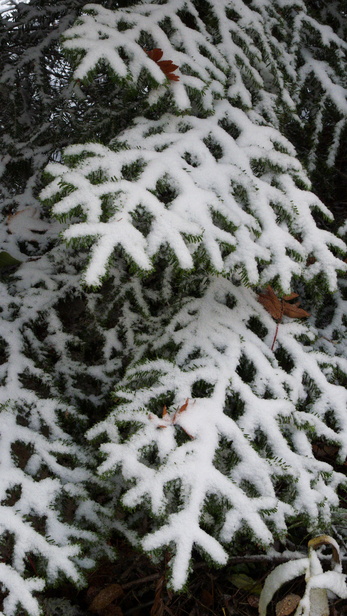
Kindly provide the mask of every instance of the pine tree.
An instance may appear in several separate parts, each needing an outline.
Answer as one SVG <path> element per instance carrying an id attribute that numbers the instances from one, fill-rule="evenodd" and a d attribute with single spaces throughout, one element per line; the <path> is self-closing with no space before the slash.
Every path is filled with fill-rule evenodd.
<path id="1" fill-rule="evenodd" d="M 156 558 L 169 553 L 172 588 L 183 588 L 196 550 L 218 565 L 226 564 L 229 553 L 269 549 L 276 538 L 284 542 L 293 523 L 312 533 L 328 530 L 346 477 L 315 455 L 318 442 L 334 443 L 338 462 L 347 454 L 346 334 L 345 223 L 333 225 L 330 211 L 323 202 L 339 201 L 338 179 L 344 175 L 347 102 L 345 31 L 347 15 L 341 3 L 259 0 L 210 3 L 205 0 L 171 0 L 118 7 L 111 3 L 86 5 L 74 23 L 80 3 L 59 3 L 44 10 L 37 0 L 2 22 L 7 33 L 4 46 L 15 67 L 4 66 L 1 83 L 12 91 L 4 106 L 3 169 L 4 263 L 2 284 L 6 307 L 1 314 L 3 429 L 6 475 L 0 511 L 4 510 L 3 537 L 8 563 L 0 574 L 0 581 L 9 593 L 2 610 L 11 616 L 19 602 L 30 615 L 39 613 L 33 592 L 41 588 L 41 557 L 53 563 L 47 581 L 55 580 L 58 569 L 73 579 L 98 556 L 92 540 L 114 529 Z M 39 62 L 23 33 L 42 19 Z M 19 558 L 13 536 L 17 525 L 32 537 Z M 29 499 L 27 486 L 35 481 L 44 496 L 40 512 Z M 9 568 L 26 583 L 27 597 L 17 595 L 9 580 Z M 33 553 L 39 556 L 34 578 L 22 562 Z M 66 517 L 61 489 L 74 501 L 70 518 Z M 84 543 L 85 560 L 78 556 L 76 542 Z M 39 546 L 53 537 L 52 552 Z M 21 516 L 10 524 L 8 514 Z M 102 505 L 97 490 L 104 490 Z"/>
<path id="2" fill-rule="evenodd" d="M 107 386 L 89 372 L 97 372 L 97 327 L 87 305 L 73 253 L 66 268 L 66 248 L 56 242 L 62 228 L 43 211 L 37 197 L 42 185 L 42 171 L 47 162 L 60 156 L 61 151 L 76 134 L 84 99 L 78 109 L 69 85 L 71 69 L 61 53 L 60 35 L 75 20 L 82 2 L 60 3 L 45 7 L 38 3 L 20 4 L 16 10 L 3 14 L 1 24 L 1 57 L 3 61 L 0 86 L 1 108 L 1 232 L 0 273 L 1 301 L 0 328 L 0 448 L 1 452 L 0 555 L 1 612 L 7 616 L 19 613 L 39 614 L 40 607 L 36 594 L 48 583 L 55 584 L 66 577 L 81 586 L 84 572 L 93 566 L 97 555 L 108 549 L 100 540 L 108 525 L 108 514 L 97 499 L 92 498 L 90 492 L 100 493 L 99 481 L 95 479 L 91 453 L 83 437 L 88 425 L 86 414 L 90 397 L 95 410 L 100 403 L 101 391 Z M 77 314 L 90 324 L 94 332 L 93 352 L 95 360 L 91 361 L 84 330 L 78 322 Z M 89 378 L 89 388 L 94 378 L 93 397 L 83 386 Z"/>

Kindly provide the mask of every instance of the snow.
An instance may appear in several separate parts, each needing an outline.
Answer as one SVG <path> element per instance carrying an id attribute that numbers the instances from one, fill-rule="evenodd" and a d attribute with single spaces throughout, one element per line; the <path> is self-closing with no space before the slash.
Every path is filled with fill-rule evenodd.
<path id="1" fill-rule="evenodd" d="M 64 233 L 66 240 L 93 236 L 95 243 L 85 277 L 89 285 L 98 284 L 105 274 L 114 248 L 119 244 L 140 269 L 151 270 L 151 259 L 165 246 L 169 246 L 182 269 L 191 269 L 198 244 L 203 246 L 214 269 L 218 271 L 231 270 L 241 263 L 245 267 L 250 282 L 265 284 L 278 276 L 284 290 L 290 291 L 292 278 L 303 274 L 308 280 L 324 272 L 332 290 L 336 288 L 336 267 L 342 263 L 329 251 L 329 243 L 343 249 L 344 243 L 330 233 L 317 228 L 310 211 L 312 206 L 324 207 L 313 194 L 297 188 L 291 176 L 304 173 L 290 143 L 273 128 L 254 125 L 243 111 L 233 108 L 226 100 L 215 104 L 215 116 L 206 119 L 190 118 L 190 129 L 180 132 L 180 117 L 164 116 L 160 122 L 140 119 L 118 139 L 127 145 L 115 152 L 105 146 L 94 144 L 75 145 L 66 149 L 65 157 L 78 156 L 80 161 L 72 171 L 65 165 L 51 163 L 46 170 L 57 178 L 43 190 L 41 197 L 48 200 L 58 194 L 62 185 L 69 185 L 72 190 L 52 207 L 56 215 L 72 213 L 80 206 L 87 221 L 73 223 Z M 264 160 L 277 169 L 278 188 L 273 185 L 273 171 L 256 177 L 251 166 Z M 149 233 L 143 234 L 131 222 L 139 205 L 148 217 Z M 123 164 L 140 164 L 142 169 L 135 183 L 122 178 Z M 278 225 L 277 208 L 282 208 L 291 221 L 291 228 L 301 234 L 300 243 L 286 225 Z M 106 196 L 111 199 L 115 212 L 106 223 L 100 221 L 103 215 L 103 200 Z M 237 125 L 240 134 L 235 140 L 219 126 L 224 119 Z M 233 182 L 243 186 L 250 205 L 246 209 L 233 192 Z M 160 182 L 173 192 L 170 204 L 163 202 L 157 192 Z M 208 140 L 213 132 L 216 147 L 221 148 L 221 157 L 216 160 Z M 219 214 L 234 230 L 225 230 L 214 222 L 214 214 Z M 102 172 L 103 182 L 95 184 L 91 178 L 97 172 Z M 228 245 L 232 251 L 223 259 L 222 245 Z M 311 254 L 317 259 L 308 268 L 304 263 Z M 259 277 L 259 262 L 268 262 Z M 274 150 L 274 143 L 278 144 L 285 152 Z M 293 260 L 292 253 L 298 254 L 297 261 Z"/>
<path id="2" fill-rule="evenodd" d="M 266 616 L 267 607 L 274 595 L 281 586 L 286 583 L 305 573 L 307 568 L 308 562 L 308 558 L 304 558 L 300 559 L 294 560 L 282 564 L 278 566 L 267 576 L 261 595 L 259 603 L 259 610 L 260 616 Z"/>
<path id="3" fill-rule="evenodd" d="M 274 595 L 280 588 L 284 584 L 305 573 L 306 588 L 305 592 L 298 605 L 295 616 L 319 616 L 328 612 L 329 608 L 326 589 L 331 591 L 341 598 L 347 598 L 347 593 L 346 576 L 336 570 L 324 572 L 318 555 L 309 542 L 309 553 L 307 558 L 300 559 L 291 561 L 278 566 L 268 575 L 261 593 L 259 603 L 259 610 L 260 616 L 266 616 L 268 606 Z M 322 539 L 325 544 L 332 543 L 339 552 L 335 539 L 325 535 L 316 539 Z"/>
<path id="4" fill-rule="evenodd" d="M 0 563 L 0 576 L 2 581 L 9 590 L 9 595 L 4 599 L 3 606 L 5 616 L 14 616 L 17 610 L 18 604 L 24 606 L 31 616 L 39 616 L 40 612 L 39 602 L 33 596 L 33 592 L 42 591 L 45 584 L 44 580 L 37 578 L 24 580 L 22 577 L 13 567 Z"/>
<path id="5" fill-rule="evenodd" d="M 11 10 L 15 9 L 17 2 L 12 0 L 0 0 L 0 15 L 6 13 Z M 27 3 L 31 0 L 21 0 L 21 2 L 26 3 Z"/>
<path id="6" fill-rule="evenodd" d="M 346 116 L 347 106 L 347 95 L 346 88 L 333 82 L 332 77 L 332 71 L 330 67 L 326 62 L 315 60 L 309 52 L 304 52 L 303 56 L 305 60 L 305 64 L 300 70 L 299 76 L 301 81 L 304 81 L 311 72 L 312 72 L 319 82 L 324 91 L 328 93 L 330 98 L 340 113 Z"/>
<path id="7" fill-rule="evenodd" d="M 170 12 L 173 28 L 177 28 L 176 41 L 177 48 L 184 40 L 185 52 L 174 50 L 168 37 L 160 26 L 160 22 L 167 17 L 167 8 L 159 5 L 138 5 L 135 11 L 130 12 L 125 9 L 110 11 L 96 4 L 87 4 L 84 9 L 92 14 L 83 14 L 79 24 L 69 29 L 65 36 L 64 46 L 68 50 L 81 50 L 84 55 L 75 73 L 75 79 L 84 79 L 100 61 L 106 61 L 119 78 L 129 78 L 137 80 L 142 69 L 146 69 L 158 84 L 163 84 L 167 81 L 165 76 L 156 63 L 149 59 L 144 50 L 137 42 L 140 36 L 144 32 L 155 40 L 155 46 L 163 50 L 165 59 L 170 59 L 174 64 L 181 66 L 190 58 L 201 58 L 195 63 L 198 75 L 195 89 L 201 89 L 212 74 L 213 80 L 209 87 L 213 90 L 215 85 L 219 89 L 219 81 L 225 80 L 225 75 L 218 65 L 227 66 L 222 54 L 207 40 L 205 27 L 202 32 L 186 27 L 177 14 L 178 9 L 184 9 L 185 1 L 179 0 L 173 3 Z M 185 88 L 186 77 L 183 73 L 172 89 L 174 99 L 178 108 L 182 110 L 189 108 L 190 104 Z M 123 50 L 127 60 L 122 60 L 118 52 L 119 48 Z M 202 45 L 208 52 L 210 57 L 201 54 L 200 49 Z M 208 89 L 205 94 L 206 101 L 210 101 Z M 130 27 L 123 32 L 124 22 Z M 129 29 L 133 37 L 129 38 Z M 187 87 L 190 85 L 188 76 Z"/>
<path id="8" fill-rule="evenodd" d="M 109 442 L 101 446 L 107 457 L 99 472 L 108 472 L 121 464 L 123 475 L 132 483 L 122 500 L 127 507 L 140 505 L 144 498 L 158 515 L 169 505 L 164 490 L 173 482 L 179 482 L 181 499 L 178 511 L 163 519 L 159 529 L 147 535 L 142 544 L 147 551 L 174 544 L 171 585 L 177 589 L 183 584 L 192 546 L 205 550 L 199 530 L 204 502 L 213 494 L 225 503 L 225 518 L 217 538 L 221 549 L 232 541 L 235 534 L 246 524 L 262 544 L 272 543 L 272 537 L 263 517 L 263 511 L 281 530 L 285 530 L 285 518 L 296 510 L 304 511 L 315 520 L 324 501 L 337 504 L 336 482 L 344 478 L 331 477 L 331 484 L 317 479 L 325 471 L 331 472 L 328 465 L 314 458 L 311 444 L 304 432 L 295 430 L 303 422 L 310 421 L 320 433 L 343 443 L 346 438 L 346 422 L 333 434 L 317 416 L 319 400 L 311 413 L 295 411 L 295 401 L 302 399 L 304 378 L 316 379 L 317 387 L 322 387 L 322 379 L 319 375 L 319 355 L 305 351 L 296 339 L 298 326 L 287 323 L 280 334 L 281 343 L 291 343 L 290 355 L 294 357 L 297 370 L 291 375 L 280 369 L 269 352 L 269 347 L 256 336 L 251 337 L 246 325 L 252 314 L 262 314 L 263 310 L 251 292 L 234 286 L 226 280 L 216 277 L 202 298 L 189 301 L 166 327 L 166 332 L 155 342 L 158 350 L 172 340 L 179 346 L 175 365 L 163 360 L 155 360 L 129 369 L 126 379 L 130 382 L 135 375 L 159 373 L 158 381 L 148 389 L 138 389 L 130 394 L 124 382 L 124 390 L 117 391 L 120 398 L 129 399 L 89 434 L 94 438 L 111 428 L 114 421 L 135 423 L 137 430 L 127 442 L 121 443 L 109 436 Z M 165 391 L 175 391 L 175 403 L 163 418 L 146 411 L 150 399 L 158 397 Z M 271 478 L 288 474 L 292 477 L 294 492 L 290 504 L 276 496 Z M 237 422 L 225 413 L 225 400 L 230 388 L 245 402 L 244 412 Z M 254 378 L 251 384 L 246 384 L 236 372 L 242 354 L 252 361 L 261 380 Z M 255 451 L 252 444 L 258 429 L 263 430 L 273 455 L 268 459 Z M 224 469 L 218 461 L 224 439 L 239 461 Z M 201 379 L 215 386 L 209 398 L 192 397 L 192 386 Z M 143 452 L 155 443 L 161 462 L 160 467 L 150 467 L 143 459 Z M 288 428 L 294 434 L 294 450 L 283 435 L 281 418 L 289 419 Z M 335 401 L 340 388 L 326 383 L 330 404 Z M 259 495 L 251 498 L 241 487 L 246 480 L 253 485 Z M 186 443 L 179 445 L 175 436 L 178 429 L 186 433 Z M 237 303 L 231 310 L 223 303 L 230 293 Z M 265 385 L 274 395 L 266 400 L 262 398 Z M 209 554 L 218 562 L 222 562 L 215 549 L 211 547 Z M 199 359 L 188 360 L 193 351 L 199 351 Z M 347 403 L 345 391 L 340 401 L 342 410 Z M 187 399 L 187 409 L 177 413 Z M 273 329 L 270 316 L 267 325 Z"/>
<path id="9" fill-rule="evenodd" d="M 284 1 L 254 0 L 251 7 L 238 0 L 232 5 L 240 19 L 229 18 L 225 1 L 210 7 L 219 27 L 213 32 L 192 2 L 172 0 L 164 4 L 148 3 L 112 11 L 94 3 L 86 6 L 78 22 L 65 32 L 64 49 L 80 59 L 73 78 L 88 81 L 106 63 L 123 91 L 140 87 L 148 94 L 145 112 L 105 144 L 90 142 L 72 144 L 45 168 L 51 179 L 40 195 L 59 222 L 45 220 L 29 185 L 17 199 L 18 210 L 6 219 L 1 232 L 6 250 L 24 262 L 1 286 L 0 334 L 7 356 L 0 366 L 0 440 L 0 501 L 14 488 L 20 488 L 15 504 L 0 506 L 0 529 L 14 535 L 11 563 L 0 563 L 0 581 L 10 593 L 4 603 L 5 616 L 13 616 L 18 603 L 33 616 L 39 613 L 33 593 L 43 588 L 43 581 L 23 576 L 28 551 L 47 561 L 47 579 L 53 583 L 63 574 L 80 583 L 80 566 L 90 566 L 94 559 L 82 556 L 81 544 L 98 543 L 101 553 L 107 528 L 115 528 L 144 551 L 171 550 L 171 586 L 177 591 L 185 584 L 194 549 L 224 566 L 234 543 L 246 531 L 255 543 L 270 551 L 275 537 L 286 533 L 288 518 L 306 516 L 310 530 L 329 523 L 345 476 L 315 457 L 312 443 L 318 438 L 337 445 L 341 457 L 347 454 L 347 392 L 332 375 L 347 372 L 345 349 L 335 348 L 336 330 L 345 331 L 346 302 L 339 275 L 347 266 L 337 255 L 346 249 L 343 240 L 317 226 L 311 211 L 316 208 L 329 217 L 329 211 L 309 189 L 310 182 L 292 144 L 280 133 L 285 114 L 304 127 L 304 92 L 310 79 L 323 93 L 315 115 L 308 169 L 315 169 L 327 106 L 334 105 L 339 114 L 324 161 L 332 166 L 338 155 L 346 118 L 346 89 L 323 46 L 344 53 L 346 46 L 332 29 L 309 18 L 304 2 L 293 0 L 288 24 L 279 17 Z M 278 324 L 257 300 L 259 290 L 270 283 L 280 298 L 298 286 L 308 304 L 307 287 L 336 293 L 336 309 L 329 326 L 321 332 L 314 327 L 314 317 L 304 323 L 284 317 Z M 60 427 L 61 414 L 85 425 L 77 410 L 83 405 L 106 415 L 88 431 L 82 448 Z M 288 563 L 266 583 L 265 604 L 271 599 L 279 583 L 307 570 L 307 559 Z M 164 57 L 178 65 L 179 82 L 171 82 L 145 52 L 145 44 L 162 48 Z M 113 502 L 104 509 L 90 498 L 86 485 L 94 481 L 115 493 Z M 317 570 L 309 582 L 313 590 L 328 584 L 345 597 L 345 588 L 337 570 L 323 578 Z M 72 523 L 63 522 L 58 509 L 63 494 L 79 502 Z M 20 467 L 11 452 L 17 442 L 29 449 L 25 468 Z M 42 247 L 34 261 L 21 251 L 21 242 L 38 242 Z M 145 511 L 154 519 L 141 539 L 134 528 Z M 322 58 L 306 42 L 308 28 L 313 28 L 322 46 Z M 38 380 L 50 393 L 39 396 L 22 376 Z M 98 479 L 89 472 L 90 456 L 101 456 Z M 44 530 L 39 534 L 27 517 L 44 518 Z M 123 521 L 114 520 L 114 507 L 127 507 Z M 182 14 L 189 9 L 194 27 L 189 27 Z M 41 168 L 45 152 L 40 150 L 34 162 Z M 110 404 L 110 392 L 115 389 L 116 405 Z M 102 537 L 84 528 L 90 523 Z M 96 348 L 85 352 L 94 336 Z M 71 465 L 60 463 L 61 456 L 71 460 Z M 56 239 L 59 231 L 67 246 Z"/>
<path id="10" fill-rule="evenodd" d="M 85 501 L 85 511 L 94 511 L 83 484 L 92 479 L 86 467 L 86 458 L 69 436 L 59 427 L 58 412 L 77 413 L 74 409 L 65 405 L 55 395 L 51 399 L 39 398 L 34 391 L 24 387 L 20 376 L 25 372 L 35 375 L 47 384 L 47 374 L 37 367 L 25 350 L 27 342 L 38 352 L 39 343 L 28 324 L 48 311 L 53 318 L 53 305 L 56 301 L 56 290 L 69 284 L 67 275 L 62 273 L 63 285 L 52 277 L 52 264 L 43 258 L 22 265 L 18 272 L 18 284 L 13 280 L 9 289 L 1 282 L 1 288 L 3 309 L 0 322 L 0 335 L 7 344 L 7 361 L 1 365 L 0 463 L 1 469 L 0 493 L 2 504 L 0 508 L 0 525 L 2 533 L 9 532 L 13 538 L 13 551 L 9 562 L 0 564 L 0 578 L 3 586 L 9 593 L 4 602 L 4 615 L 9 616 L 20 606 L 33 616 L 39 613 L 38 603 L 33 593 L 43 590 L 45 581 L 23 573 L 27 563 L 27 554 L 31 552 L 47 562 L 46 580 L 53 583 L 64 574 L 77 583 L 82 579 L 77 560 L 81 541 L 94 543 L 97 535 L 61 521 L 57 505 L 59 498 L 68 493 L 74 498 Z M 13 219 L 16 226 L 11 225 L 12 231 L 22 238 L 26 231 L 23 220 L 27 219 L 32 224 L 39 225 L 41 221 L 29 209 L 27 218 L 21 212 Z M 21 468 L 13 454 L 19 442 L 28 451 L 28 458 L 25 468 Z M 43 532 L 38 532 L 29 521 L 31 516 L 45 524 Z M 6 505 L 9 491 L 15 488 L 19 492 L 13 505 Z M 52 332 L 52 341 L 61 339 L 61 322 Z M 59 463 L 57 458 L 60 454 L 71 459 L 71 467 Z M 45 287 L 34 288 L 38 282 L 47 282 Z M 69 360 L 64 367 L 71 372 L 71 364 Z M 93 513 L 95 522 L 101 517 Z M 17 305 L 18 312 L 12 312 Z M 22 420 L 27 414 L 27 422 Z"/>
<path id="11" fill-rule="evenodd" d="M 311 579 L 309 585 L 310 589 L 324 588 L 334 593 L 339 597 L 343 599 L 347 599 L 347 589 L 345 576 L 338 573 L 334 571 L 326 571 L 326 572 L 316 575 Z"/>

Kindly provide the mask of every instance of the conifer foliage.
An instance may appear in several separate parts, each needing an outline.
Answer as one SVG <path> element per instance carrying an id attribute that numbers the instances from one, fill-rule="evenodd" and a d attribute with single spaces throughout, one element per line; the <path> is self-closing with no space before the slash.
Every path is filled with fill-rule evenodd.
<path id="1" fill-rule="evenodd" d="M 170 583 L 175 590 L 183 588 L 196 550 L 221 566 L 232 552 L 269 549 L 277 537 L 284 542 L 292 522 L 312 532 L 327 532 L 345 476 L 314 455 L 317 442 L 334 443 L 339 461 L 347 456 L 347 360 L 345 352 L 346 305 L 344 224 L 333 234 L 332 214 L 317 194 L 326 190 L 309 179 L 341 169 L 347 113 L 346 54 L 346 12 L 337 1 L 326 7 L 301 0 L 220 0 L 169 0 L 118 7 L 87 4 L 73 23 L 64 13 L 63 51 L 56 42 L 62 77 L 60 85 L 53 74 L 43 82 L 32 69 L 33 99 L 54 110 L 49 88 L 58 89 L 63 113 L 51 116 L 56 132 L 53 144 L 47 136 L 28 146 L 26 129 L 9 132 L 0 147 L 9 147 L 3 163 L 6 264 L 2 283 L 6 306 L 1 313 L 1 464 L 6 469 L 0 510 L 5 555 L 0 580 L 7 593 L 2 612 L 11 616 L 20 604 L 30 615 L 39 613 L 34 591 L 42 589 L 43 562 L 47 564 L 49 583 L 62 573 L 75 580 L 103 550 L 101 538 L 114 529 L 159 560 L 164 552 L 171 566 Z M 31 160 L 15 195 L 11 187 L 12 171 Z M 27 594 L 18 592 L 14 576 L 23 582 Z M 35 554 L 34 571 L 23 564 Z M 8 68 L 1 80 L 8 84 L 12 74 Z M 71 129 L 61 138 L 61 121 Z M 45 186 L 37 199 L 45 165 Z M 72 503 L 67 516 L 63 495 Z M 42 57 L 43 72 L 52 65 Z"/>

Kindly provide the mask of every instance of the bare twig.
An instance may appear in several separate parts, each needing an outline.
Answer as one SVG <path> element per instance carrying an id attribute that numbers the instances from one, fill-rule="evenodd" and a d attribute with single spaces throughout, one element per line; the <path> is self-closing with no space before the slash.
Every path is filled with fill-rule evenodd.
<path id="1" fill-rule="evenodd" d="M 154 581 L 160 578 L 162 574 L 158 573 L 157 573 L 141 578 L 137 579 L 121 585 L 123 589 L 124 590 L 125 590 L 132 587 L 133 586 L 141 584 L 144 584 L 148 582 Z"/>

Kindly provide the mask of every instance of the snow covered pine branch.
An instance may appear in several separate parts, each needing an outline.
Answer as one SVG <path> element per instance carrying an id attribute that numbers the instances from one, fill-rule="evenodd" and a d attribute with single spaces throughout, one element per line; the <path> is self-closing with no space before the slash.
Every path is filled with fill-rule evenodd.
<path id="1" fill-rule="evenodd" d="M 269 351 L 275 322 L 258 303 L 254 290 L 271 283 L 282 295 L 300 287 L 307 297 L 336 290 L 338 273 L 347 270 L 340 256 L 346 248 L 342 240 L 316 225 L 313 210 L 332 216 L 310 189 L 310 183 L 290 141 L 284 136 L 283 117 L 290 115 L 305 129 L 305 118 L 298 115 L 308 78 L 315 82 L 340 115 L 327 157 L 331 165 L 338 149 L 338 135 L 346 119 L 346 91 L 339 82 L 339 70 L 347 47 L 332 29 L 309 16 L 304 3 L 261 2 L 206 5 L 183 1 L 144 4 L 112 12 L 96 4 L 86 6 L 80 21 L 65 34 L 65 47 L 77 61 L 75 77 L 87 83 L 106 66 L 124 88 L 145 88 L 148 93 L 143 115 L 108 144 L 84 143 L 66 148 L 63 164 L 51 164 L 46 168 L 52 179 L 42 194 L 58 217 L 75 216 L 63 235 L 67 241 L 89 242 L 91 256 L 83 277 L 88 285 L 97 286 L 121 258 L 137 276 L 165 267 L 163 288 L 152 288 L 150 302 L 144 276 L 141 301 L 149 306 L 143 315 L 152 336 L 139 331 L 133 355 L 117 392 L 118 404 L 108 417 L 90 431 L 89 438 L 106 439 L 100 450 L 106 455 L 100 473 L 122 473 L 127 485 L 121 503 L 130 508 L 146 507 L 153 519 L 151 530 L 142 537 L 137 532 L 138 513 L 129 516 L 118 527 L 147 551 L 170 549 L 173 588 L 180 589 L 185 582 L 194 547 L 222 565 L 243 536 L 264 548 L 286 533 L 286 520 L 299 517 L 311 532 L 329 525 L 331 510 L 338 502 L 336 489 L 346 478 L 313 456 L 313 443 L 323 439 L 338 444 L 341 459 L 347 455 L 347 393 L 336 374 L 346 374 L 346 359 L 330 356 L 312 346 L 318 335 L 313 318 L 309 324 L 284 320 L 278 335 L 276 352 Z M 178 67 L 179 80 L 169 80 L 147 53 L 147 49 L 158 49 Z M 309 42 L 314 32 L 324 50 L 335 49 L 337 68 L 313 57 Z M 310 155 L 312 163 L 319 130 L 317 125 Z M 275 22 L 279 35 L 271 34 Z"/>
<path id="2" fill-rule="evenodd" d="M 8 165 L 2 175 L 7 188 L 2 232 L 7 250 L 20 261 L 36 258 L 7 273 L 2 285 L 5 302 L 1 318 L 1 421 L 3 488 L 0 513 L 4 543 L 15 540 L 0 568 L 0 582 L 8 594 L 3 607 L 6 616 L 14 615 L 18 605 L 34 616 L 40 611 L 35 592 L 43 587 L 44 562 L 51 582 L 63 574 L 76 581 L 99 554 L 94 542 L 99 535 L 100 552 L 107 548 L 101 538 L 112 528 L 158 559 L 165 550 L 169 556 L 173 589 L 184 587 L 195 550 L 222 566 L 230 553 L 269 549 L 276 537 L 285 542 L 289 525 L 299 524 L 311 533 L 327 532 L 345 477 L 315 455 L 318 442 L 334 443 L 339 461 L 347 455 L 347 360 L 345 352 L 346 305 L 344 224 L 338 236 L 328 230 L 332 215 L 316 194 L 309 177 L 332 174 L 346 134 L 346 15 L 338 2 L 321 11 L 302 0 L 255 0 L 247 1 L 167 0 L 111 10 L 99 4 L 86 5 L 77 21 L 64 32 L 61 91 L 72 100 L 51 113 L 52 123 L 67 117 L 73 136 L 62 155 L 57 143 L 34 143 L 24 148 L 18 136 L 16 148 L 30 158 L 35 180 L 24 180 L 17 218 L 8 219 L 13 189 Z M 28 201 L 37 216 L 37 182 L 45 154 L 47 182 L 41 193 L 45 217 L 49 207 L 59 222 L 36 221 L 29 237 L 19 222 Z M 257 300 L 269 285 L 280 304 L 299 293 L 305 321 L 289 317 L 290 308 L 277 319 Z M 75 503 L 70 518 L 65 519 L 62 492 Z M 42 508 L 29 497 L 33 485 L 42 496 Z M 93 485 L 109 493 L 100 507 Z M 34 98 L 51 77 L 35 81 Z M 35 571 L 29 572 L 26 556 L 34 554 Z M 67 86 L 68 62 L 74 69 L 73 81 Z M 56 239 L 59 228 L 68 246 Z M 15 453 L 23 442 L 26 455 Z M 110 409 L 110 392 L 116 400 Z"/>

